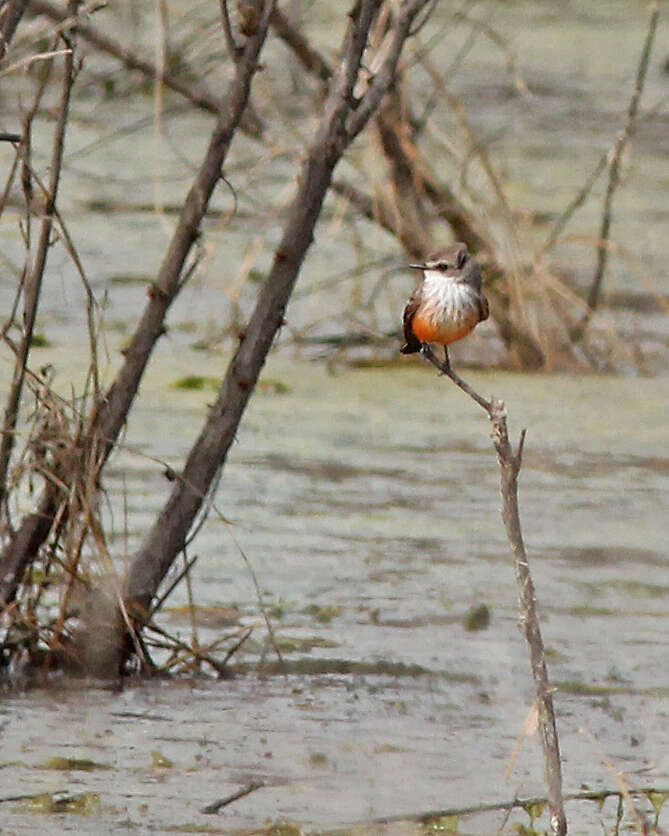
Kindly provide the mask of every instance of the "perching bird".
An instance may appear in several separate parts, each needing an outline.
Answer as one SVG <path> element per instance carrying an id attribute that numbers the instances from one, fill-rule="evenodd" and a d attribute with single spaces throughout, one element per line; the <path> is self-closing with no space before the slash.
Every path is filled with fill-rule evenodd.
<path id="1" fill-rule="evenodd" d="M 480 265 L 469 253 L 465 243 L 455 243 L 430 255 L 423 263 L 413 263 L 408 266 L 423 271 L 423 280 L 413 292 L 404 310 L 403 320 L 405 343 L 400 350 L 403 354 L 422 352 L 424 346 L 433 343 L 445 346 L 445 366 L 449 367 L 448 345 L 468 335 L 478 323 L 487 319 L 489 315 L 489 306 L 483 291 Z"/>

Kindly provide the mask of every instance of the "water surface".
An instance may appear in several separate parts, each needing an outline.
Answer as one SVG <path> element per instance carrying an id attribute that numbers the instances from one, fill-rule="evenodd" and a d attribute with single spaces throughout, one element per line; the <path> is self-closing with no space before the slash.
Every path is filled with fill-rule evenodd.
<path id="1" fill-rule="evenodd" d="M 310 829 L 543 794 L 541 761 L 536 737 L 525 740 L 507 778 L 505 773 L 533 700 L 527 653 L 518 625 L 514 574 L 499 514 L 498 473 L 487 420 L 479 408 L 431 370 L 411 360 L 398 367 L 330 374 L 320 365 L 272 361 L 263 376 L 275 384 L 254 397 L 215 500 L 254 569 L 286 664 L 282 668 L 269 644 L 250 576 L 226 525 L 210 517 L 192 550 L 200 556 L 193 577 L 195 599 L 203 609 L 197 632 L 201 643 L 232 631 L 222 614 L 236 608 L 241 624 L 254 625 L 253 637 L 235 658 L 246 672 L 231 682 L 196 680 L 129 687 L 122 694 L 74 685 L 12 697 L 4 703 L 2 796 L 57 790 L 96 793 L 100 802 L 77 827 L 164 829 L 169 824 L 259 828 L 266 819 L 295 821 Z M 566 791 L 616 787 L 611 768 L 624 772 L 631 787 L 669 786 L 665 714 L 669 680 L 662 664 L 669 583 L 665 544 L 669 481 L 664 412 L 669 380 L 517 375 L 497 372 L 467 374 L 482 393 L 505 397 L 513 435 L 527 426 L 528 436 L 520 490 L 523 525 L 538 592 L 563 749 Z M 176 391 L 169 385 L 183 373 L 216 373 L 223 361 L 183 358 L 155 369 L 107 479 L 118 522 L 123 491 L 128 499 L 127 533 L 118 525 L 117 550 L 131 552 L 169 489 L 154 458 L 178 461 L 203 421 L 209 393 Z M 191 635 L 182 587 L 171 598 L 162 622 L 186 639 Z M 266 784 L 213 819 L 198 810 L 256 779 Z M 89 772 L 42 768 L 54 756 L 93 760 L 107 768 Z M 575 832 L 585 832 L 598 818 L 595 804 L 569 805 Z M 36 817 L 18 802 L 6 804 L 14 832 L 31 832 Z M 476 632 L 465 630 L 467 612 L 483 603 L 490 611 L 490 627 Z M 463 832 L 488 833 L 502 822 L 501 815 L 469 818 Z M 73 813 L 39 817 L 40 832 L 56 832 Z"/>

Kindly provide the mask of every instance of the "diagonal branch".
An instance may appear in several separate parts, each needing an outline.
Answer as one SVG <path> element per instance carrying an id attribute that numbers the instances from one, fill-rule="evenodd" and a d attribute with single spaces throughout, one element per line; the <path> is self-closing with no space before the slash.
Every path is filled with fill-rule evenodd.
<path id="1" fill-rule="evenodd" d="M 604 200 L 603 211 L 597 250 L 597 262 L 587 301 L 587 310 L 579 324 L 572 330 L 571 337 L 574 342 L 580 341 L 598 305 L 610 248 L 609 241 L 612 218 L 613 199 L 620 181 L 620 167 L 625 149 L 635 130 L 639 104 L 644 87 L 652 48 L 659 18 L 659 3 L 655 0 L 651 5 L 651 13 L 647 31 L 638 66 L 634 90 L 629 104 L 624 128 L 619 133 L 610 157 L 609 178 Z"/>
<path id="2" fill-rule="evenodd" d="M 27 0 L 8 0 L 0 10 L 0 60 L 4 57 L 20 20 L 27 6 Z"/>
<path id="3" fill-rule="evenodd" d="M 279 38 L 285 42 L 299 60 L 303 68 L 323 82 L 328 82 L 333 73 L 332 67 L 322 54 L 316 50 L 299 30 L 295 27 L 281 10 L 276 8 L 271 19 L 271 26 Z"/>
<path id="4" fill-rule="evenodd" d="M 367 34 L 378 5 L 378 0 L 361 0 L 351 13 L 340 64 L 332 82 L 320 126 L 300 172 L 297 191 L 288 213 L 281 241 L 275 253 L 274 261 L 237 351 L 230 363 L 216 402 L 210 411 L 208 419 L 188 458 L 181 478 L 177 481 L 167 502 L 132 563 L 127 578 L 126 595 L 139 622 L 143 622 L 151 600 L 172 563 L 183 547 L 189 530 L 217 473 L 224 463 L 240 420 L 276 333 L 283 323 L 284 313 L 300 267 L 313 238 L 313 233 L 334 169 L 349 141 L 344 122 L 349 112 L 351 95 L 366 42 Z"/>
<path id="5" fill-rule="evenodd" d="M 207 493 L 224 464 L 242 416 L 276 333 L 283 323 L 285 310 L 305 256 L 313 240 L 314 229 L 332 178 L 332 172 L 355 134 L 364 127 L 364 122 L 356 121 L 355 130 L 351 130 L 350 119 L 355 103 L 352 98 L 370 28 L 380 4 L 379 0 L 358 0 L 349 15 L 350 21 L 341 52 L 342 57 L 331 83 L 321 123 L 301 168 L 296 193 L 287 215 L 280 243 L 275 253 L 273 263 L 239 346 L 230 364 L 206 423 L 190 453 L 184 469 L 160 515 L 134 558 L 126 579 L 126 598 L 140 626 L 160 583 L 183 546 L 191 526 Z M 404 39 L 418 9 L 429 0 L 402 4 L 412 12 L 402 16 L 401 29 Z M 392 82 L 400 49 L 395 51 L 395 64 L 386 66 L 383 76 L 386 89 Z M 367 119 L 374 111 L 367 108 Z"/>
<path id="6" fill-rule="evenodd" d="M 220 177 L 222 166 L 247 104 L 252 80 L 258 68 L 258 58 L 266 37 L 269 15 L 275 3 L 270 0 L 255 34 L 247 39 L 244 51 L 237 64 L 235 75 L 223 99 L 224 104 L 211 137 L 206 155 L 186 199 L 169 246 L 149 295 L 149 300 L 126 353 L 124 362 L 114 381 L 94 413 L 85 434 L 98 470 L 102 468 L 123 426 L 155 344 L 165 330 L 165 318 L 170 306 L 183 286 L 185 262 L 200 232 L 200 225 L 212 193 Z M 6 604 L 13 599 L 24 570 L 48 535 L 58 504 L 58 490 L 52 483 L 47 483 L 39 500 L 37 510 L 26 517 L 6 548 L 0 561 L 0 604 Z M 82 454 L 81 461 L 90 459 Z"/>

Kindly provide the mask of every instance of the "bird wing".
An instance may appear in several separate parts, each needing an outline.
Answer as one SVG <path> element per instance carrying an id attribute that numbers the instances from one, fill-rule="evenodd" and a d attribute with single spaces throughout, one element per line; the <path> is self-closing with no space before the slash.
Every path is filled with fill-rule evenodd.
<path id="1" fill-rule="evenodd" d="M 420 352 L 422 345 L 413 332 L 412 322 L 420 303 L 420 296 L 417 288 L 410 297 L 404 310 L 403 319 L 403 327 L 405 343 L 400 349 L 400 353 L 407 354 Z"/>
<path id="2" fill-rule="evenodd" d="M 480 321 L 485 321 L 489 316 L 489 306 L 488 301 L 486 297 L 481 290 L 479 297 L 479 305 Z"/>

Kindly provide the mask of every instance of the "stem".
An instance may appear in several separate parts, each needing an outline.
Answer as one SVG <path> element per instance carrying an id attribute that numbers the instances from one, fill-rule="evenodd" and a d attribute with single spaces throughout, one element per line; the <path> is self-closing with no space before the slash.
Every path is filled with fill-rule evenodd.
<path id="1" fill-rule="evenodd" d="M 422 353 L 428 360 L 486 411 L 492 424 L 492 437 L 500 468 L 500 486 L 503 503 L 502 516 L 515 564 L 515 572 L 519 595 L 520 622 L 529 648 L 531 667 L 535 687 L 540 735 L 543 751 L 552 833 L 556 836 L 566 836 L 567 826 L 563 803 L 560 750 L 551 690 L 549 684 L 534 585 L 523 540 L 518 503 L 518 480 L 525 437 L 525 429 L 521 433 L 517 451 L 514 455 L 508 434 L 506 409 L 503 402 L 493 398 L 489 401 L 482 397 L 451 369 L 447 353 L 445 362 L 437 359 L 429 345 L 424 345 Z"/>
<path id="2" fill-rule="evenodd" d="M 222 100 L 217 123 L 212 133 L 206 154 L 184 203 L 179 219 L 142 316 L 125 354 L 125 360 L 113 382 L 91 416 L 85 434 L 89 452 L 87 459 L 94 457 L 96 470 L 101 471 L 124 425 L 153 349 L 165 330 L 165 318 L 170 306 L 181 290 L 189 274 L 183 267 L 200 232 L 200 225 L 212 193 L 220 177 L 223 164 L 236 131 L 246 110 L 252 81 L 258 68 L 258 58 L 263 45 L 274 0 L 268 0 L 267 13 L 257 33 L 247 40 L 245 49 L 236 66 L 236 72 Z M 58 506 L 58 492 L 49 482 L 44 488 L 37 511 L 26 516 L 0 556 L 0 606 L 13 600 L 21 575 L 47 537 Z"/>
<path id="3" fill-rule="evenodd" d="M 651 51 L 659 17 L 659 5 L 656 1 L 651 4 L 651 13 L 647 32 L 638 66 L 634 91 L 628 107 L 627 116 L 623 130 L 619 132 L 610 159 L 609 179 L 605 196 L 599 238 L 597 248 L 597 262 L 587 301 L 587 310 L 579 324 L 572 331 L 571 336 L 574 343 L 581 340 L 593 314 L 598 305 L 610 248 L 609 242 L 612 217 L 613 198 L 619 184 L 621 161 L 626 147 L 635 130 L 638 107 L 645 83 Z"/>
<path id="4" fill-rule="evenodd" d="M 43 278 L 46 266 L 60 177 L 71 93 L 75 75 L 75 59 L 76 31 L 74 27 L 67 36 L 61 96 L 52 147 L 50 180 L 48 186 L 34 265 L 29 271 L 24 287 L 23 333 L 18 347 L 12 383 L 5 408 L 0 446 L 0 507 L 5 500 L 7 493 L 7 479 L 15 438 L 15 431 L 40 298 Z M 78 2 L 71 0 L 67 10 L 75 16 Z"/>

